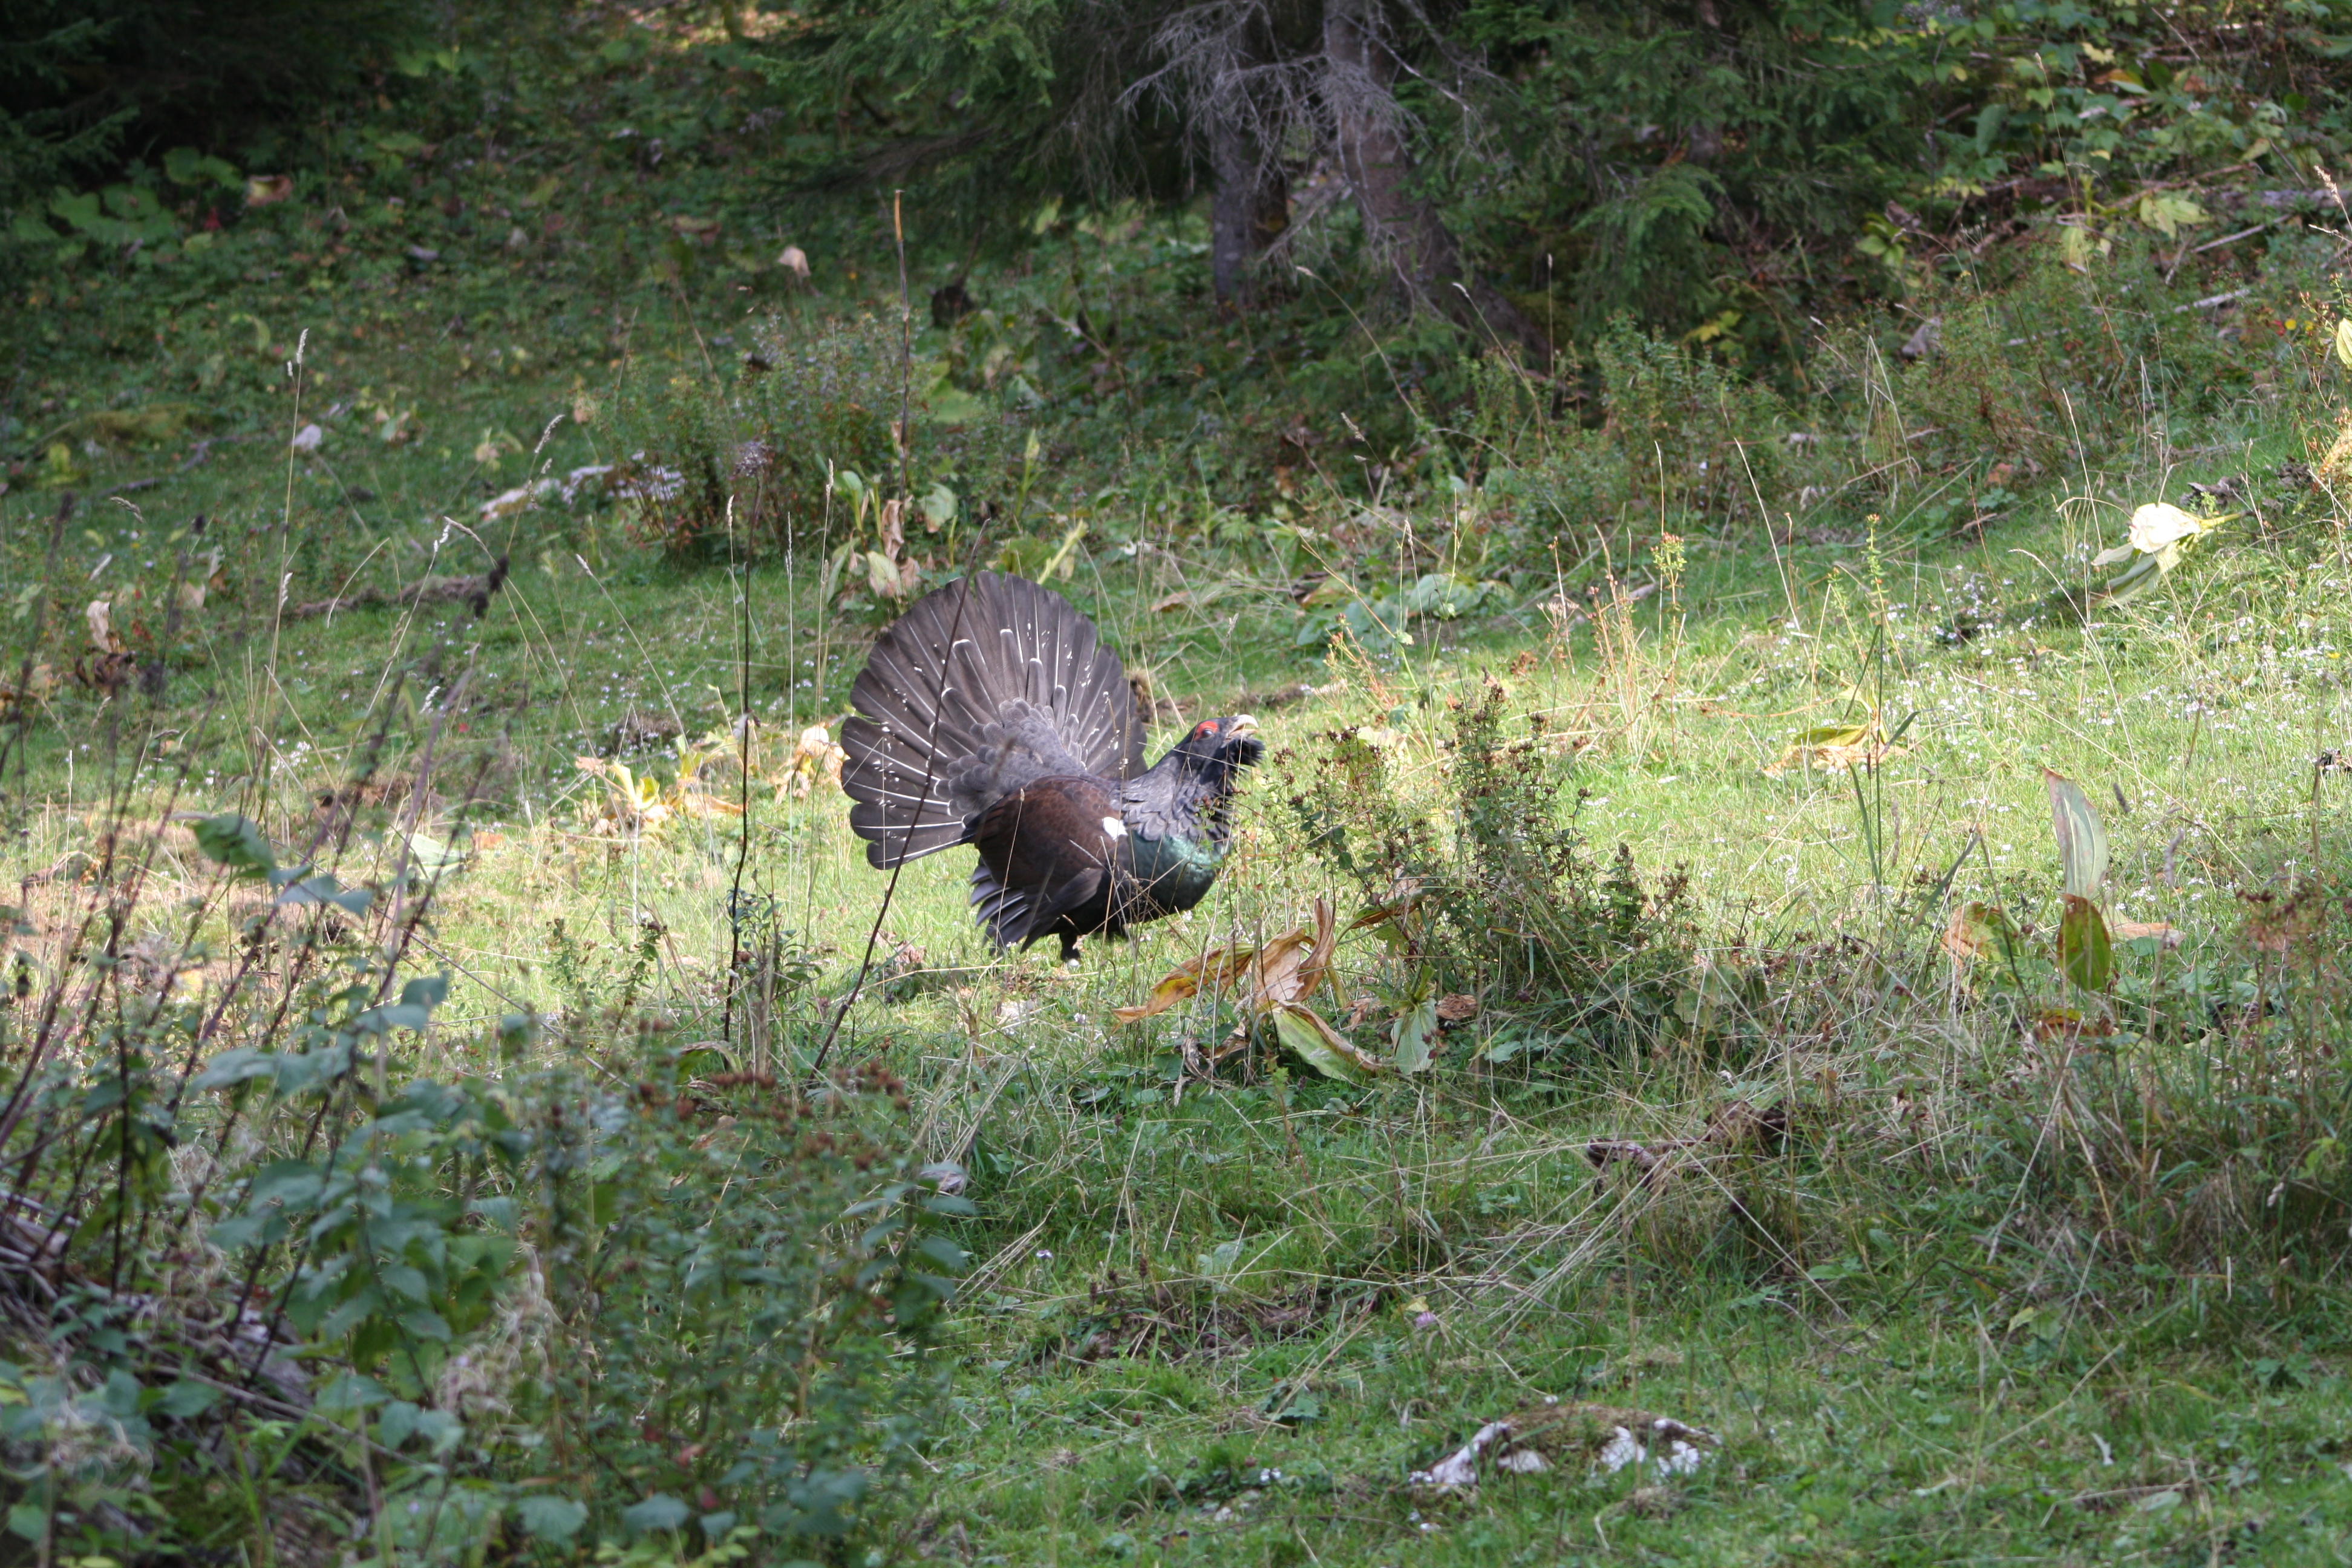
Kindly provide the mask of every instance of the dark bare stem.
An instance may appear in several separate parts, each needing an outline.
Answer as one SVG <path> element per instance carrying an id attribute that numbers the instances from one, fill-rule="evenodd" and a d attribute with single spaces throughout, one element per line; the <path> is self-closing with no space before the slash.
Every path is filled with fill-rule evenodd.
<path id="1" fill-rule="evenodd" d="M 901 852 L 891 867 L 890 875 L 871 926 L 854 983 L 834 1009 L 834 1015 L 808 1070 L 808 1084 L 813 1088 L 822 1072 L 840 1028 L 851 1005 L 861 996 L 883 925 L 890 908 L 916 828 L 920 826 L 923 809 L 929 805 L 929 791 L 935 780 L 936 760 L 933 745 L 944 702 L 949 668 L 943 662 L 940 688 L 933 693 L 931 720 L 925 737 L 926 771 L 917 805 L 900 843 Z M 970 584 L 986 530 L 978 528 L 960 585 L 955 613 L 946 645 L 951 650 L 957 646 L 969 598 Z"/>

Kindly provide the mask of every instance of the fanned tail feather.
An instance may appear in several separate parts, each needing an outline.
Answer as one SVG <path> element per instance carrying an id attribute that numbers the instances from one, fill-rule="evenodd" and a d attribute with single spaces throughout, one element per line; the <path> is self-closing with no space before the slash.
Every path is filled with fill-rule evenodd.
<path id="1" fill-rule="evenodd" d="M 852 690 L 855 716 L 844 726 L 844 789 L 854 798 L 850 826 L 868 842 L 868 863 L 880 868 L 963 842 L 970 821 L 995 799 L 1049 772 L 1077 771 L 1115 781 L 1141 773 L 1143 734 L 1120 661 L 1100 644 L 1093 626 L 1060 595 L 1021 578 L 984 572 L 935 591 L 916 604 L 879 638 Z M 1041 714 L 1050 721 L 1051 736 L 1035 721 Z"/>

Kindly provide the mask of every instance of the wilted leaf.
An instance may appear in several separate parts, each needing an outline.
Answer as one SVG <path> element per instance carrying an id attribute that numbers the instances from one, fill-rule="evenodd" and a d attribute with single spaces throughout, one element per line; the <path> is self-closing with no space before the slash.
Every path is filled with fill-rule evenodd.
<path id="1" fill-rule="evenodd" d="M 1323 983 L 1339 934 L 1331 910 L 1320 897 L 1315 902 L 1316 931 L 1311 939 L 1305 927 L 1297 927 L 1262 947 L 1250 973 L 1250 992 L 1243 1000 L 1244 1007 L 1252 1011 L 1263 1011 L 1276 1005 L 1305 1001 Z"/>
<path id="2" fill-rule="evenodd" d="M 1965 960 L 1990 954 L 2006 959 L 2012 952 L 2020 935 L 2007 913 L 1998 906 L 1971 900 L 1954 910 L 1942 938 L 1942 945 L 1953 957 Z"/>
<path id="3" fill-rule="evenodd" d="M 1221 991 L 1245 980 L 1235 1004 L 1246 1014 L 1262 1014 L 1275 1006 L 1305 1000 L 1325 981 L 1339 933 L 1331 909 L 1319 897 L 1315 903 L 1316 924 L 1312 935 L 1306 926 L 1295 927 L 1258 947 L 1216 947 L 1180 966 L 1158 982 L 1145 1004 L 1113 1010 L 1118 1022 L 1129 1023 L 1160 1013 L 1198 994 L 1204 987 Z"/>
<path id="4" fill-rule="evenodd" d="M 2071 781 L 2045 767 L 2044 775 L 2062 864 L 2063 893 L 2087 900 L 2095 896 L 2105 878 L 2109 858 L 2107 840 L 2101 820 L 2084 792 Z"/>
<path id="5" fill-rule="evenodd" d="M 122 639 L 110 626 L 111 605 L 107 599 L 93 600 L 86 606 L 84 614 L 92 647 L 101 653 L 121 651 L 125 646 Z"/>
<path id="6" fill-rule="evenodd" d="M 2171 951 L 2181 946 L 2184 939 L 2181 931 L 2167 922 L 2143 922 L 2115 921 L 2107 923 L 2111 940 L 2116 942 L 2148 942 L 2153 944 L 2147 952 Z"/>
<path id="7" fill-rule="evenodd" d="M 1144 1004 L 1134 1006 L 1114 1009 L 1114 1016 L 1119 1023 L 1132 1023 L 1165 1011 L 1194 997 L 1205 987 L 1222 990 L 1245 973 L 1257 955 L 1255 947 L 1214 947 L 1197 959 L 1188 961 L 1160 980 Z"/>
<path id="8" fill-rule="evenodd" d="M 2129 526 L 2130 547 L 2145 553 L 2155 553 L 2178 542 L 2207 531 L 2211 523 L 2167 502 L 2144 505 L 2136 510 Z"/>
<path id="9" fill-rule="evenodd" d="M 1767 776 L 1777 777 L 1790 769 L 1804 766 L 1833 770 L 1853 766 L 1873 766 L 1899 752 L 1886 741 L 1875 717 L 1862 724 L 1818 727 L 1800 732 L 1775 761 L 1763 770 Z"/>
<path id="10" fill-rule="evenodd" d="M 2084 991 L 2103 991 L 2114 977 L 2115 964 L 2110 936 L 2098 906 L 2087 898 L 2068 894 L 2063 900 L 2064 909 L 2058 933 L 2059 968 L 2068 980 Z"/>
<path id="11" fill-rule="evenodd" d="M 921 500 L 919 503 L 927 531 L 937 532 L 955 520 L 959 508 L 959 500 L 955 492 L 943 483 L 935 481 L 931 489 Z"/>

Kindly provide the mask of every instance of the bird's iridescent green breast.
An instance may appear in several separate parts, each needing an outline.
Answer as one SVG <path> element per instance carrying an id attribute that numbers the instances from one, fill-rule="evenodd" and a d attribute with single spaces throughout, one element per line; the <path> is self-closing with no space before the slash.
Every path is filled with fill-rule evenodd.
<path id="1" fill-rule="evenodd" d="M 1146 897 L 1159 910 L 1171 913 L 1190 909 L 1205 896 L 1219 872 L 1224 854 L 1223 847 L 1207 838 L 1194 839 L 1173 834 L 1149 839 L 1139 834 L 1129 837 L 1134 875 Z"/>

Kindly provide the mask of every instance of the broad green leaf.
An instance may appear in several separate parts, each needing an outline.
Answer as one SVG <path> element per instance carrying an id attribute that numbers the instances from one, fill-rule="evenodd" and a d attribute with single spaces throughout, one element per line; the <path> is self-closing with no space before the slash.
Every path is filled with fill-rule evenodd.
<path id="1" fill-rule="evenodd" d="M 445 1003 L 450 984 L 446 973 L 415 977 L 404 984 L 400 1002 L 404 1005 L 421 1007 L 429 1011 Z"/>
<path id="2" fill-rule="evenodd" d="M 464 864 L 469 854 L 465 847 L 448 845 L 422 834 L 412 834 L 407 837 L 412 858 L 420 868 L 428 871 L 438 871 L 457 868 Z"/>
<path id="3" fill-rule="evenodd" d="M 445 1343 L 452 1339 L 452 1332 L 446 1320 L 429 1309 L 418 1308 L 400 1315 L 399 1321 L 412 1334 L 420 1339 Z"/>
<path id="4" fill-rule="evenodd" d="M 272 1163 L 254 1177 L 247 1191 L 247 1208 L 257 1211 L 268 1206 L 280 1206 L 289 1209 L 306 1210 L 318 1202 L 324 1187 L 325 1177 L 317 1168 L 300 1160 L 289 1159 Z"/>
<path id="5" fill-rule="evenodd" d="M 171 149 L 163 157 L 163 165 L 166 176 L 177 184 L 193 185 L 209 181 L 226 189 L 240 189 L 244 182 L 242 174 L 219 158 L 200 154 L 194 148 L 181 146 Z"/>
<path id="6" fill-rule="evenodd" d="M 384 1405 L 375 1417 L 373 1436 L 386 1447 L 397 1449 L 414 1434 L 421 1410 L 418 1405 L 405 1400 L 394 1400 Z"/>
<path id="7" fill-rule="evenodd" d="M 461 1440 L 464 1435 L 464 1424 L 455 1414 L 443 1410 L 429 1409 L 420 1412 L 416 1424 L 416 1432 L 425 1438 L 431 1452 L 437 1456 L 445 1453 Z"/>
<path id="8" fill-rule="evenodd" d="M 1438 1025 L 1436 997 L 1433 994 L 1425 997 L 1407 1014 L 1401 1016 L 1394 1024 L 1395 1047 L 1391 1063 L 1399 1073 L 1414 1074 L 1426 1070 L 1433 1061 Z"/>
<path id="9" fill-rule="evenodd" d="M 2159 232 L 2168 239 L 2176 237 L 2180 226 L 2199 226 L 2210 220 L 2201 203 L 2176 192 L 2151 192 L 2143 193 L 2138 204 L 2137 217 L 2142 224 Z"/>
<path id="10" fill-rule="evenodd" d="M 202 1415 L 220 1398 L 218 1391 L 206 1384 L 182 1377 L 164 1388 L 159 1407 L 167 1415 L 176 1419 L 186 1420 Z"/>
<path id="11" fill-rule="evenodd" d="M 943 1237 L 928 1235 L 916 1243 L 915 1251 L 950 1273 L 960 1273 L 968 1266 L 969 1258 L 965 1251 Z"/>
<path id="12" fill-rule="evenodd" d="M 2063 899 L 2064 909 L 2058 933 L 2059 967 L 2067 979 L 2084 991 L 2104 991 L 2115 974 L 2115 962 L 2110 937 L 2099 907 L 2089 899 L 2068 894 Z"/>
<path id="13" fill-rule="evenodd" d="M 238 1047 L 222 1052 L 211 1058 L 191 1081 L 190 1088 L 199 1090 L 222 1089 L 257 1079 L 274 1079 L 278 1073 L 278 1058 L 246 1047 Z"/>
<path id="14" fill-rule="evenodd" d="M 428 1300 L 430 1287 L 424 1274 L 413 1265 L 393 1264 L 379 1269 L 379 1278 L 383 1285 L 395 1294 L 417 1302 Z"/>
<path id="15" fill-rule="evenodd" d="M 536 1539 L 558 1542 L 567 1542 L 577 1534 L 587 1521 L 589 1510 L 584 1505 L 568 1499 L 554 1497 L 530 1497 L 520 1500 L 514 1507 L 515 1519 L 524 1531 Z"/>
<path id="16" fill-rule="evenodd" d="M 289 1099 L 335 1080 L 350 1068 L 352 1049 L 348 1043 L 340 1042 L 308 1052 L 284 1055 L 276 1058 L 278 1094 Z"/>
<path id="17" fill-rule="evenodd" d="M 329 1383 L 317 1395 L 315 1407 L 324 1413 L 341 1414 L 369 1408 L 384 1404 L 391 1398 L 389 1393 L 373 1378 L 360 1373 L 345 1373 Z"/>
<path id="18" fill-rule="evenodd" d="M 683 1525 L 691 1514 L 687 1505 L 665 1494 L 657 1493 L 623 1510 L 623 1521 L 634 1531 L 642 1532 L 673 1531 Z"/>
<path id="19" fill-rule="evenodd" d="M 2045 766 L 2044 775 L 2063 868 L 2063 893 L 2086 900 L 2095 896 L 2105 880 L 2109 858 L 2107 839 L 2100 818 L 2081 787 Z"/>
<path id="20" fill-rule="evenodd" d="M 241 876 L 265 877 L 277 867 L 272 849 L 258 826 L 240 814 L 229 813 L 205 818 L 194 825 L 193 832 L 200 849 L 209 858 Z"/>
<path id="21" fill-rule="evenodd" d="M 332 876 L 321 873 L 292 882 L 278 894 L 276 903 L 288 906 L 331 905 L 355 915 L 365 914 L 373 896 L 367 889 L 343 889 Z"/>

